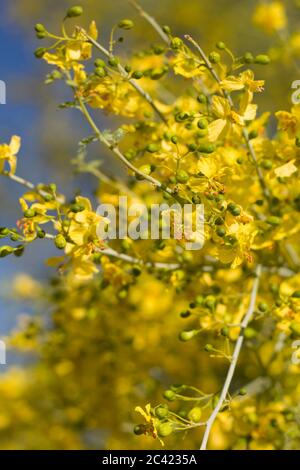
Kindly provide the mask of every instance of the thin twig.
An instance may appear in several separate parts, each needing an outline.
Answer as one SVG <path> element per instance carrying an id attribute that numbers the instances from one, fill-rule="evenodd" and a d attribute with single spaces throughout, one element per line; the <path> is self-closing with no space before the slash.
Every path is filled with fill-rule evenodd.
<path id="1" fill-rule="evenodd" d="M 132 257 L 128 255 L 119 253 L 111 248 L 107 248 L 103 250 L 99 250 L 100 253 L 107 256 L 117 258 L 126 262 L 130 263 L 144 266 L 149 268 L 153 268 L 167 270 L 175 270 L 179 268 L 181 266 L 177 263 L 172 263 L 150 262 L 146 262 L 140 259 Z"/>
<path id="2" fill-rule="evenodd" d="M 258 164 L 257 158 L 252 144 L 249 138 L 247 130 L 243 127 L 242 134 L 248 148 L 252 160 L 254 164 L 259 181 L 264 195 L 269 202 L 270 194 L 268 188 L 266 184 L 261 170 Z M 218 84 L 220 85 L 221 80 L 218 74 L 210 62 L 208 58 L 203 50 L 199 44 L 189 35 L 185 35 L 185 37 L 189 42 L 193 44 L 193 45 L 199 53 L 209 71 Z M 234 104 L 230 94 L 224 91 L 224 95 L 225 95 L 232 109 L 234 109 Z"/>
<path id="3" fill-rule="evenodd" d="M 259 284 L 262 270 L 262 266 L 258 265 L 255 272 L 256 276 L 253 285 L 248 309 L 243 320 L 241 324 L 241 330 L 234 349 L 230 366 L 228 370 L 226 378 L 217 404 L 212 413 L 207 421 L 205 430 L 203 438 L 201 445 L 200 450 L 205 450 L 207 446 L 208 439 L 211 431 L 212 426 L 227 396 L 232 380 L 236 367 L 241 349 L 244 339 L 244 330 L 248 325 L 252 317 L 254 311 Z"/>

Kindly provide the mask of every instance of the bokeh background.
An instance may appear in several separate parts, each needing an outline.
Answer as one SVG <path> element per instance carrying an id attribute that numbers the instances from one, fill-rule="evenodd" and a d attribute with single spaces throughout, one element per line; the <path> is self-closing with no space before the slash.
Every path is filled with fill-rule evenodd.
<path id="1" fill-rule="evenodd" d="M 57 110 L 57 104 L 68 97 L 59 84 L 48 86 L 43 83 L 48 67 L 34 58 L 33 50 L 40 45 L 33 31 L 34 23 L 41 22 L 50 30 L 56 30 L 68 7 L 75 3 L 71 0 L 0 0 L 1 15 L 0 38 L 0 79 L 7 83 L 7 105 L 0 105 L 1 142 L 8 142 L 11 135 L 16 134 L 22 136 L 22 147 L 19 157 L 18 173 L 24 177 L 35 182 L 56 182 L 64 193 L 71 194 L 79 188 L 92 199 L 97 182 L 90 176 L 75 175 L 71 161 L 76 153 L 78 141 L 88 133 L 86 126 L 69 112 Z M 222 40 L 238 55 L 250 50 L 254 54 L 266 52 L 280 43 L 280 38 L 269 36 L 252 25 L 251 20 L 257 0 L 216 0 L 212 1 L 186 0 L 141 0 L 142 6 L 157 18 L 161 24 L 169 24 L 178 37 L 190 32 L 199 41 L 207 51 L 213 50 L 215 42 Z M 12 298 L 10 287 L 16 275 L 26 271 L 40 281 L 53 275 L 51 270 L 45 266 L 44 259 L 56 253 L 54 248 L 41 240 L 28 249 L 21 259 L 10 257 L 0 261 L 0 337 L 15 327 L 20 315 L 32 313 L 33 307 L 30 302 L 18 302 Z M 126 0 L 114 0 L 107 2 L 96 0 L 81 0 L 80 4 L 84 7 L 85 12 L 82 22 L 87 25 L 91 19 L 96 19 L 103 42 L 107 40 L 112 24 L 123 18 L 130 17 L 135 21 L 136 27 L 126 38 L 126 46 L 130 50 L 142 47 L 143 42 L 157 42 L 157 38 L 149 26 L 141 19 Z M 290 108 L 291 82 L 300 78 L 294 63 L 280 59 L 274 61 L 271 66 L 257 69 L 258 78 L 266 79 L 265 91 L 258 99 L 261 113 L 266 110 L 271 111 Z M 18 199 L 23 189 L 2 178 L 0 182 L 0 226 L 12 226 L 20 216 Z M 299 22 L 299 6 L 293 0 L 285 2 L 289 16 L 291 30 L 295 30 Z M 7 366 L 0 366 L 0 374 L 15 364 L 24 364 L 33 359 L 8 351 Z M 104 164 L 109 172 L 119 171 L 103 149 Z"/>

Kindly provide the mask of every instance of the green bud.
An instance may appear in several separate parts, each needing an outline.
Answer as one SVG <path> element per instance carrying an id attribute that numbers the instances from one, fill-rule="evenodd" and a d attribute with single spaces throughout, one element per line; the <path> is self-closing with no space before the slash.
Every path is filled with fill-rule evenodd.
<path id="1" fill-rule="evenodd" d="M 14 233 L 10 236 L 10 240 L 14 242 L 18 240 L 19 240 L 19 235 Z"/>
<path id="2" fill-rule="evenodd" d="M 207 296 L 204 303 L 205 307 L 210 308 L 208 309 L 213 310 L 216 304 L 216 298 L 212 295 L 208 295 L 210 296 Z"/>
<path id="3" fill-rule="evenodd" d="M 217 229 L 216 232 L 218 236 L 223 238 L 226 234 L 226 230 L 223 228 L 221 227 Z"/>
<path id="4" fill-rule="evenodd" d="M 154 153 L 158 151 L 159 149 L 158 145 L 154 143 L 151 143 L 147 145 L 146 150 L 147 151 L 150 153 Z"/>
<path id="5" fill-rule="evenodd" d="M 72 204 L 70 208 L 70 211 L 76 213 L 83 212 L 81 211 L 85 210 L 85 206 L 81 204 L 75 203 L 76 204 Z"/>
<path id="6" fill-rule="evenodd" d="M 200 407 L 195 407 L 191 409 L 188 414 L 188 419 L 193 422 L 196 423 L 200 422 L 202 414 L 202 411 Z"/>
<path id="7" fill-rule="evenodd" d="M 56 70 L 55 70 L 51 73 L 51 77 L 56 80 L 61 79 L 62 77 L 62 75 L 60 71 Z"/>
<path id="8" fill-rule="evenodd" d="M 247 54 L 246 52 L 243 58 L 244 62 L 248 64 L 253 63 L 254 59 L 254 58 L 251 52 L 247 52 Z"/>
<path id="9" fill-rule="evenodd" d="M 271 169 L 273 165 L 271 160 L 265 159 L 266 160 L 262 160 L 260 164 L 261 164 L 262 168 L 267 169 L 265 170 L 269 170 Z"/>
<path id="10" fill-rule="evenodd" d="M 198 95 L 197 100 L 200 104 L 206 104 L 207 102 L 207 98 L 205 94 L 202 93 Z"/>
<path id="11" fill-rule="evenodd" d="M 188 318 L 191 314 L 192 313 L 188 310 L 184 311 L 180 313 L 181 318 Z M 184 341 L 186 340 L 181 337 L 182 335 L 182 334 L 181 332 L 179 339 L 183 341 Z"/>
<path id="12" fill-rule="evenodd" d="M 168 407 L 167 405 L 159 405 L 155 410 L 155 414 L 159 419 L 163 419 L 167 416 L 169 412 Z"/>
<path id="13" fill-rule="evenodd" d="M 187 119 L 189 118 L 189 113 L 185 112 L 179 112 L 181 113 L 177 113 L 175 117 L 176 122 L 182 122 Z"/>
<path id="14" fill-rule="evenodd" d="M 151 79 L 156 80 L 160 79 L 166 72 L 167 70 L 165 68 L 161 68 L 157 67 L 157 68 L 152 69 L 150 75 Z"/>
<path id="15" fill-rule="evenodd" d="M 130 73 L 132 69 L 132 67 L 128 64 L 126 64 L 124 68 L 127 73 Z"/>
<path id="16" fill-rule="evenodd" d="M 108 64 L 112 67 L 116 67 L 119 63 L 119 59 L 116 57 L 110 57 L 108 60 Z"/>
<path id="17" fill-rule="evenodd" d="M 171 33 L 171 30 L 169 26 L 165 25 L 162 27 L 163 32 L 168 35 Z"/>
<path id="18" fill-rule="evenodd" d="M 83 8 L 80 6 L 73 6 L 67 10 L 67 12 L 66 16 L 69 18 L 81 16 L 83 13 Z"/>
<path id="19" fill-rule="evenodd" d="M 209 59 L 212 64 L 216 64 L 220 62 L 221 58 L 219 53 L 215 52 L 211 52 L 209 55 Z"/>
<path id="20" fill-rule="evenodd" d="M 278 226 L 280 224 L 281 220 L 279 217 L 273 216 L 271 216 L 267 218 L 266 221 L 269 225 L 274 226 Z"/>
<path id="21" fill-rule="evenodd" d="M 201 153 L 210 154 L 214 152 L 215 150 L 216 149 L 214 144 L 210 144 L 208 143 L 206 144 L 200 144 L 198 148 L 198 151 Z"/>
<path id="22" fill-rule="evenodd" d="M 39 59 L 41 59 L 46 52 L 46 48 L 40 47 L 41 48 L 37 48 L 34 53 L 35 57 Z"/>
<path id="23" fill-rule="evenodd" d="M 179 183 L 183 184 L 187 183 L 189 179 L 189 175 L 188 174 L 185 170 L 179 169 L 176 174 L 176 181 Z"/>
<path id="24" fill-rule="evenodd" d="M 192 202 L 195 204 L 201 204 L 202 200 L 201 201 L 201 196 L 198 194 L 194 195 L 192 197 Z"/>
<path id="25" fill-rule="evenodd" d="M 25 247 L 23 246 L 25 245 L 20 245 L 14 250 L 13 254 L 17 257 L 21 257 L 23 255 Z"/>
<path id="26" fill-rule="evenodd" d="M 172 425 L 169 423 L 163 423 L 159 425 L 157 429 L 158 435 L 161 437 L 166 437 L 172 433 L 173 431 Z"/>
<path id="27" fill-rule="evenodd" d="M 290 325 L 290 327 L 289 327 L 292 332 L 298 336 L 300 336 L 300 323 L 298 322 L 293 321 Z"/>
<path id="28" fill-rule="evenodd" d="M 52 192 L 56 192 L 57 188 L 57 187 L 55 183 L 51 183 L 50 185 L 49 183 L 49 188 Z"/>
<path id="29" fill-rule="evenodd" d="M 46 238 L 45 237 L 46 234 L 44 230 L 39 229 L 37 232 L 37 237 L 40 239 Z"/>
<path id="30" fill-rule="evenodd" d="M 140 267 L 141 266 L 136 265 L 132 267 L 131 272 L 133 275 L 133 276 L 137 277 L 141 275 L 142 271 Z"/>
<path id="31" fill-rule="evenodd" d="M 102 67 L 97 67 L 95 70 L 95 75 L 99 77 L 100 78 L 104 78 L 106 75 L 107 74 L 105 69 Z"/>
<path id="32" fill-rule="evenodd" d="M 182 40 L 180 38 L 176 37 L 174 37 L 173 39 L 172 37 L 171 43 L 170 45 L 172 49 L 177 50 L 181 48 L 183 44 Z"/>
<path id="33" fill-rule="evenodd" d="M 268 305 L 264 302 L 259 302 L 258 307 L 258 309 L 259 311 L 264 313 L 268 311 Z"/>
<path id="34" fill-rule="evenodd" d="M 295 145 L 298 147 L 300 147 L 300 135 L 297 135 L 295 139 Z"/>
<path id="35" fill-rule="evenodd" d="M 104 60 L 98 58 L 94 61 L 94 65 L 96 68 L 100 67 L 104 68 L 106 66 L 106 62 L 105 64 Z"/>
<path id="36" fill-rule="evenodd" d="M 132 74 L 132 76 L 133 78 L 138 80 L 142 78 L 143 76 L 143 72 L 141 71 L 134 71 Z"/>
<path id="37" fill-rule="evenodd" d="M 251 140 L 258 137 L 258 132 L 255 130 L 254 130 L 250 132 L 248 136 L 250 140 Z"/>
<path id="38" fill-rule="evenodd" d="M 225 326 L 226 327 L 222 327 L 221 332 L 222 336 L 228 337 L 229 335 L 229 328 Z"/>
<path id="39" fill-rule="evenodd" d="M 203 295 L 197 295 L 195 300 L 197 305 L 200 306 L 203 304 L 204 300 L 204 299 Z"/>
<path id="40" fill-rule="evenodd" d="M 36 24 L 34 28 L 37 33 L 45 32 L 45 28 L 43 24 L 37 23 L 39 24 Z"/>
<path id="41" fill-rule="evenodd" d="M 132 20 L 128 19 L 124 19 L 122 20 L 118 23 L 118 27 L 122 29 L 129 30 L 133 28 L 134 26 L 134 24 Z"/>
<path id="42" fill-rule="evenodd" d="M 28 209 L 26 210 L 25 210 L 23 215 L 24 215 L 25 218 L 31 218 L 35 217 L 36 213 L 34 209 Z"/>
<path id="43" fill-rule="evenodd" d="M 171 390 L 167 390 L 163 393 L 163 397 L 169 401 L 173 401 L 176 400 L 176 394 Z"/>
<path id="44" fill-rule="evenodd" d="M 178 142 L 178 137 L 175 135 L 174 134 L 171 138 L 171 142 L 174 144 L 177 144 Z"/>
<path id="45" fill-rule="evenodd" d="M 46 37 L 46 32 L 38 32 L 37 31 L 36 36 L 38 39 L 42 39 Z"/>
<path id="46" fill-rule="evenodd" d="M 205 351 L 208 352 L 212 352 L 214 349 L 212 345 L 210 344 L 206 344 L 204 348 Z"/>
<path id="47" fill-rule="evenodd" d="M 7 236 L 10 232 L 8 228 L 4 227 L 3 227 L 1 228 L 0 229 L 0 236 L 4 236 L 3 237 Z"/>
<path id="48" fill-rule="evenodd" d="M 1 247 L 0 248 L 0 258 L 3 258 L 13 253 L 14 252 L 14 248 L 13 248 L 9 246 L 3 246 Z"/>
<path id="49" fill-rule="evenodd" d="M 247 339 L 251 339 L 257 336 L 257 331 L 254 329 L 250 327 L 246 327 L 248 328 L 245 328 L 244 333 L 244 337 Z"/>
<path id="50" fill-rule="evenodd" d="M 255 56 L 255 63 L 258 64 L 262 65 L 266 65 L 270 63 L 270 58 L 266 55 L 262 54 Z"/>
<path id="51" fill-rule="evenodd" d="M 188 147 L 189 151 L 193 152 L 197 150 L 197 145 L 195 143 L 192 143 L 188 144 Z"/>
<path id="52" fill-rule="evenodd" d="M 184 331 L 180 332 L 179 337 L 180 341 L 181 341 L 185 342 L 190 340 L 196 335 L 197 331 L 195 330 L 191 330 L 189 331 Z"/>
<path id="53" fill-rule="evenodd" d="M 293 298 L 300 298 L 300 290 L 296 290 L 298 291 L 294 291 L 292 295 Z"/>
<path id="54" fill-rule="evenodd" d="M 247 394 L 247 390 L 245 388 L 241 388 L 238 393 L 240 396 L 245 396 Z"/>
<path id="55" fill-rule="evenodd" d="M 241 210 L 236 204 L 232 203 L 231 202 L 228 206 L 228 209 L 230 213 L 234 216 L 239 216 L 241 212 Z"/>
<path id="56" fill-rule="evenodd" d="M 226 46 L 224 42 L 220 41 L 216 44 L 216 46 L 219 50 L 223 50 L 226 49 Z"/>
<path id="57" fill-rule="evenodd" d="M 201 118 L 197 123 L 198 128 L 201 129 L 206 129 L 208 126 L 208 122 L 206 118 Z"/>
<path id="58" fill-rule="evenodd" d="M 58 249 L 62 249 L 61 250 L 65 248 L 66 244 L 66 240 L 62 234 L 58 234 L 55 238 L 55 245 Z"/>

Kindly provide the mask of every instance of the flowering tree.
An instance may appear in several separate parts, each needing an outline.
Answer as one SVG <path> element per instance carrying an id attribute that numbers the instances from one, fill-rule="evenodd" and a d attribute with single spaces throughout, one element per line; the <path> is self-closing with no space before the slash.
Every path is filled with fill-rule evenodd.
<path id="1" fill-rule="evenodd" d="M 0 247 L 0 256 L 22 255 L 27 245 L 41 239 L 54 244 L 61 254 L 46 261 L 58 273 L 47 288 L 27 278 L 16 280 L 15 294 L 51 308 L 51 326 L 48 318 L 28 319 L 8 340 L 13 347 L 38 351 L 39 360 L 31 369 L 33 378 L 28 382 L 22 371 L 10 370 L 0 382 L 0 392 L 8 403 L 7 412 L 0 416 L 3 447 L 9 446 L 11 435 L 15 446 L 63 448 L 99 447 L 104 437 L 88 440 L 85 433 L 103 430 L 114 422 L 119 431 L 102 444 L 114 447 L 148 447 L 156 444 L 150 436 L 171 447 L 179 444 L 190 447 L 240 449 L 299 448 L 298 411 L 297 405 L 299 366 L 293 348 L 300 333 L 299 247 L 300 199 L 298 186 L 299 130 L 299 104 L 288 111 L 277 111 L 277 132 L 268 133 L 269 112 L 258 114 L 254 95 L 263 91 L 265 81 L 255 79 L 253 68 L 270 64 L 269 55 L 247 53 L 238 58 L 224 42 L 218 42 L 215 50 L 207 55 L 196 40 L 187 34 L 183 39 L 173 35 L 169 26 L 161 26 L 138 5 L 133 3 L 141 17 L 156 30 L 159 42 L 125 58 L 119 50 L 123 37 L 134 25 L 130 19 L 123 19 L 113 26 L 108 47 L 102 44 L 94 21 L 86 31 L 78 21 L 73 29 L 68 21 L 81 16 L 83 8 L 76 6 L 68 10 L 59 33 L 51 33 L 42 23 L 35 26 L 37 37 L 48 42 L 34 53 L 52 66 L 45 83 L 60 81 L 70 89 L 71 98 L 59 107 L 80 114 L 89 125 L 91 134 L 82 138 L 74 163 L 78 171 L 93 174 L 99 181 L 97 200 L 118 206 L 120 196 L 126 196 L 130 203 L 204 204 L 204 219 L 203 250 L 186 251 L 186 239 L 103 240 L 97 236 L 97 228 L 103 220 L 89 199 L 80 194 L 69 200 L 54 183 L 46 184 L 27 181 L 17 174 L 17 156 L 20 149 L 20 137 L 16 136 L 0 147 L 0 171 L 3 176 L 26 187 L 26 192 L 20 201 L 22 214 L 15 228 L 1 227 L 1 238 L 11 240 Z M 257 8 L 254 21 L 269 32 L 284 31 L 287 18 L 280 2 Z M 96 142 L 101 150 L 106 147 L 128 172 L 127 180 L 103 173 L 99 160 L 88 159 L 90 145 Z M 106 115 L 118 117 L 109 130 L 99 125 L 99 110 Z M 132 415 L 132 397 L 142 405 Z M 161 403 L 159 397 L 163 384 L 165 401 Z M 42 433 L 50 424 L 49 438 Z M 144 422 L 132 426 L 139 416 Z"/>

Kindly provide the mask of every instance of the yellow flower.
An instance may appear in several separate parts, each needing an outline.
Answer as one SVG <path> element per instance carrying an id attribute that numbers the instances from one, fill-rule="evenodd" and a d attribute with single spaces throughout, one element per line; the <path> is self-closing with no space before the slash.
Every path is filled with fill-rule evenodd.
<path id="1" fill-rule="evenodd" d="M 145 434 L 149 434 L 150 435 L 154 438 L 158 438 L 158 435 L 156 427 L 156 422 L 157 420 L 152 416 L 151 409 L 151 405 L 147 404 L 145 408 L 145 412 L 140 406 L 136 406 L 135 411 L 141 414 L 147 423 L 145 427 Z M 163 447 L 164 446 L 164 442 L 160 439 L 159 440 Z"/>
<path id="2" fill-rule="evenodd" d="M 240 113 L 233 110 L 228 100 L 225 98 L 215 95 L 212 99 L 212 113 L 218 118 L 210 123 L 208 127 L 208 141 L 213 142 L 220 138 L 222 138 L 226 136 L 230 130 L 236 132 L 245 125 L 245 121 L 251 120 L 255 118 L 257 106 L 249 103 L 249 95 L 245 95 L 240 106 Z"/>
<path id="3" fill-rule="evenodd" d="M 287 21 L 285 9 L 283 4 L 279 1 L 274 1 L 270 3 L 263 3 L 259 4 L 256 8 L 253 16 L 253 20 L 254 24 L 264 30 L 267 34 L 271 34 L 275 32 L 283 29 L 286 27 Z"/>
<path id="4" fill-rule="evenodd" d="M 14 136 L 13 135 L 9 144 L 4 144 L 0 145 L 0 172 L 3 172 L 5 166 L 5 162 L 7 162 L 9 166 L 9 173 L 14 174 L 16 170 L 17 162 L 17 158 L 16 156 L 19 151 L 21 143 L 21 138 L 15 135 Z"/>
<path id="5" fill-rule="evenodd" d="M 90 59 L 92 55 L 92 44 L 86 40 L 84 33 L 80 30 L 76 29 L 73 35 L 72 40 L 66 42 L 66 44 L 62 46 L 57 48 L 54 53 L 47 52 L 43 55 L 43 59 L 48 63 L 56 66 L 64 70 L 72 68 L 77 61 Z M 98 36 L 98 32 L 94 20 L 89 27 L 88 33 L 92 38 L 96 40 Z"/>
<path id="6" fill-rule="evenodd" d="M 174 70 L 175 74 L 179 74 L 187 78 L 192 78 L 203 74 L 203 70 L 201 68 L 201 64 L 197 58 L 192 56 L 188 57 L 183 52 L 179 52 L 173 60 L 172 63 Z"/>
<path id="7" fill-rule="evenodd" d="M 220 86 L 225 90 L 230 92 L 238 90 L 246 89 L 251 93 L 263 91 L 264 80 L 254 80 L 254 74 L 252 70 L 247 70 L 243 72 L 237 77 L 233 76 L 229 76 L 225 79 L 221 81 Z"/>

